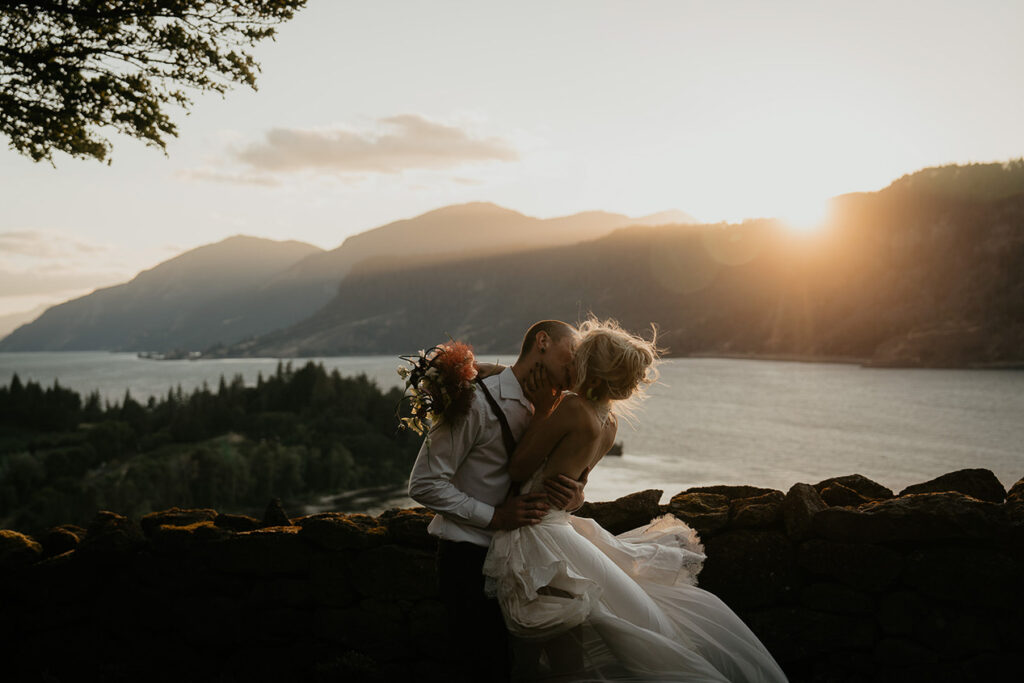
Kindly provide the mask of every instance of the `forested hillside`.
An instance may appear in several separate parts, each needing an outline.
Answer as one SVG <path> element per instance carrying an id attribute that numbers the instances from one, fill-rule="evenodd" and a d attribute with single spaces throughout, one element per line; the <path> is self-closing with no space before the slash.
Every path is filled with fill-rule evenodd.
<path id="1" fill-rule="evenodd" d="M 193 249 L 140 273 L 128 282 L 95 290 L 91 293 L 51 307 L 32 322 L 21 326 L 0 341 L 0 351 L 132 350 L 164 351 L 201 348 L 225 339 L 239 339 L 290 324 L 315 311 L 316 307 L 257 300 L 252 293 L 276 274 L 322 249 L 298 241 L 277 241 L 238 235 Z"/>
<path id="2" fill-rule="evenodd" d="M 736 224 L 623 228 L 604 238 L 577 245 L 431 265 L 416 265 L 414 254 L 396 256 L 391 268 L 356 270 L 343 281 L 334 300 L 315 315 L 287 329 L 218 351 L 218 355 L 320 355 L 406 352 L 453 336 L 470 342 L 483 353 L 515 350 L 523 330 L 534 320 L 552 317 L 575 321 L 589 312 L 616 317 L 635 331 L 656 323 L 670 353 L 789 354 L 817 357 L 851 356 L 879 364 L 950 366 L 1024 361 L 1024 192 L 1021 163 L 930 169 L 898 180 L 884 191 L 836 197 L 828 224 L 818 235 L 798 235 L 776 220 L 757 220 Z M 992 188 L 992 175 L 1009 177 L 998 192 L 971 188 Z M 987 179 L 980 186 L 974 173 Z"/>
<path id="3" fill-rule="evenodd" d="M 247 388 L 239 375 L 229 382 L 222 377 L 216 391 L 204 387 L 184 395 L 180 388 L 142 405 L 128 394 L 118 403 L 102 405 L 97 392 L 85 397 L 56 384 L 45 388 L 14 376 L 8 386 L 0 387 L 0 527 L 36 533 L 60 523 L 87 524 L 99 508 L 137 517 L 170 506 L 213 507 L 228 512 L 260 511 L 274 496 L 298 506 L 317 495 L 370 486 L 404 483 L 422 439 L 397 429 L 395 414 L 402 394 L 396 389 L 384 394 L 364 376 L 348 378 L 309 362 L 299 369 L 280 363 L 276 373 Z"/>
<path id="4" fill-rule="evenodd" d="M 414 254 L 420 264 L 578 242 L 602 236 L 621 226 L 695 221 L 682 211 L 669 211 L 636 218 L 597 210 L 549 219 L 534 218 L 484 201 L 443 207 L 409 219 L 400 220 L 350 236 L 338 248 L 326 250 L 296 241 L 282 242 L 240 235 L 190 250 L 141 273 L 128 282 L 98 290 L 52 307 L 0 340 L 0 351 L 49 351 L 92 350 L 170 352 L 179 357 L 212 346 L 222 347 L 296 323 L 311 315 L 333 298 L 340 282 L 355 268 L 389 267 L 395 256 Z"/>

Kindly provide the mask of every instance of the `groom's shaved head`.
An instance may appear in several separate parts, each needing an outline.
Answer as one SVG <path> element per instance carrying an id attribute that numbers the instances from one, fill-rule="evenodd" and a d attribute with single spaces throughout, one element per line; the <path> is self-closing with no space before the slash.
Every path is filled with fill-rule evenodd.
<path id="1" fill-rule="evenodd" d="M 543 320 L 532 325 L 525 335 L 522 344 L 521 351 L 519 357 L 521 359 L 526 357 L 535 346 L 537 335 L 541 332 L 545 332 L 555 343 L 565 337 L 574 335 L 578 332 L 575 327 L 562 321 L 556 320 Z"/>

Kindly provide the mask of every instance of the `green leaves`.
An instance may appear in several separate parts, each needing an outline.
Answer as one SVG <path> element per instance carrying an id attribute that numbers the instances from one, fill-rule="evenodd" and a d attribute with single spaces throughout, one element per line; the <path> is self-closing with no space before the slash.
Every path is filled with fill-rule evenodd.
<path id="1" fill-rule="evenodd" d="M 292 18 L 307 0 L 0 0 L 0 132 L 8 137 L 10 147 L 36 161 L 52 161 L 55 149 L 79 158 L 108 159 L 113 146 L 103 133 L 113 130 L 165 150 L 167 138 L 178 134 L 164 107 L 171 104 L 186 108 L 192 103 L 185 91 L 226 93 L 237 82 L 255 88 L 259 66 L 245 49 L 275 35 L 275 26 Z"/>

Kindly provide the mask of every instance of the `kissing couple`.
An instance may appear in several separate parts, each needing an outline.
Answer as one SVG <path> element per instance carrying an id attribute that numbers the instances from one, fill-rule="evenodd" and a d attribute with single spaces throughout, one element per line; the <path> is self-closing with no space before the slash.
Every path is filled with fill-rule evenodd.
<path id="1" fill-rule="evenodd" d="M 431 423 L 410 475 L 409 496 L 436 513 L 427 531 L 438 538 L 437 565 L 440 598 L 445 603 L 459 677 L 472 681 L 694 681 L 724 683 L 779 683 L 788 680 L 769 652 L 737 615 L 717 597 L 695 585 L 705 557 L 695 530 L 669 513 L 616 537 L 592 520 L 570 514 L 582 506 L 587 477 L 615 441 L 620 416 L 630 418 L 632 406 L 657 377 L 658 349 L 653 342 L 625 331 L 614 321 L 590 317 L 577 327 L 555 319 L 537 322 L 526 331 L 517 360 L 509 367 L 474 363 L 477 377 L 464 409 Z"/>

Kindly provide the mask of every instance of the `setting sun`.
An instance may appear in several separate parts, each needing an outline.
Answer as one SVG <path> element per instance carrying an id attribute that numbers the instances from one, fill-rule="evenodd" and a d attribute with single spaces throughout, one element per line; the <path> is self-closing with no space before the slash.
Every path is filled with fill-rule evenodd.
<path id="1" fill-rule="evenodd" d="M 779 217 L 787 227 L 794 232 L 803 235 L 810 235 L 821 231 L 825 225 L 828 213 L 828 204 L 824 201 L 815 201 L 799 206 L 795 206 L 791 209 L 783 212 Z"/>

